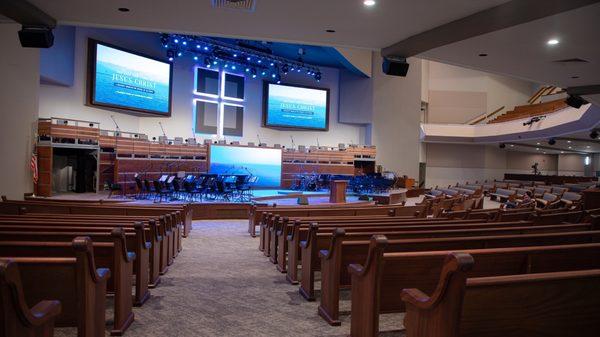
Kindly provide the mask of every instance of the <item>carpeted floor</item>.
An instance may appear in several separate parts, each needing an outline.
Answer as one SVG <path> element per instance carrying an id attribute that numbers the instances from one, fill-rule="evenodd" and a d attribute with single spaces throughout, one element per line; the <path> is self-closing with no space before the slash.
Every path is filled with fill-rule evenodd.
<path id="1" fill-rule="evenodd" d="M 184 248 L 157 288 L 151 290 L 152 298 L 141 308 L 134 308 L 135 321 L 125 335 L 132 337 L 245 336 L 348 336 L 350 327 L 349 314 L 350 302 L 345 300 L 341 302 L 342 327 L 331 327 L 317 315 L 318 302 L 307 302 L 298 294 L 298 287 L 287 283 L 283 274 L 277 272 L 273 264 L 258 251 L 258 238 L 251 238 L 247 233 L 247 220 L 210 221 L 196 221 L 189 237 L 183 241 Z M 402 336 L 402 314 L 382 315 L 381 330 L 388 331 L 381 336 Z M 74 328 L 59 328 L 56 333 L 56 337 L 77 336 Z M 107 313 L 107 325 L 113 320 L 110 309 Z M 349 292 L 342 296 L 348 298 Z"/>

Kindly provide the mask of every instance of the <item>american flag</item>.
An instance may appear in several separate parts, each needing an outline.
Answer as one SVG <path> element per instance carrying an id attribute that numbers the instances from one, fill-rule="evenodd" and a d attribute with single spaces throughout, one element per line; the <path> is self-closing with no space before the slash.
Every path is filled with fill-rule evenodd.
<path id="1" fill-rule="evenodd" d="M 32 178 L 34 183 L 37 184 L 38 180 L 38 161 L 37 154 L 34 152 L 33 151 L 30 163 L 30 167 L 32 174 Z"/>

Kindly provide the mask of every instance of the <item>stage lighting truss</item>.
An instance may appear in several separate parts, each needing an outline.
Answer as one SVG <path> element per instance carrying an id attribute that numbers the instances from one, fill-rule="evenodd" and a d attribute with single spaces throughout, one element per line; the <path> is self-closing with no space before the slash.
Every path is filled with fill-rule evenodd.
<path id="1" fill-rule="evenodd" d="M 281 57 L 257 50 L 252 49 L 206 37 L 174 34 L 161 34 L 160 41 L 163 47 L 167 50 L 166 55 L 168 60 L 172 61 L 178 57 L 190 56 L 196 62 L 205 67 L 212 68 L 220 67 L 234 71 L 251 73 L 252 78 L 262 77 L 276 83 L 281 83 L 282 77 L 292 72 L 303 73 L 320 83 L 322 76 L 319 67 L 296 60 Z"/>

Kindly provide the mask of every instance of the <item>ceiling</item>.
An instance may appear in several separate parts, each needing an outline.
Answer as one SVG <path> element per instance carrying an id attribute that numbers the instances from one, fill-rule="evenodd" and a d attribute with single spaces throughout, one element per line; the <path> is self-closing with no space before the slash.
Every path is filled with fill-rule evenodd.
<path id="1" fill-rule="evenodd" d="M 374 49 L 378 50 L 413 35 L 477 12 L 507 2 L 506 0 L 453 0 L 450 6 L 446 0 L 381 0 L 373 7 L 365 7 L 362 0 L 303 0 L 299 1 L 257 0 L 254 12 L 240 10 L 212 8 L 211 0 L 179 0 L 175 1 L 145 0 L 29 0 L 35 5 L 55 18 L 62 24 L 183 33 L 198 35 L 238 37 L 251 39 Z M 119 7 L 130 8 L 129 12 L 118 12 Z M 326 33 L 326 29 L 334 29 L 336 33 Z"/>
<path id="2" fill-rule="evenodd" d="M 555 138 L 556 142 L 554 145 L 550 145 L 547 139 L 534 140 L 522 142 L 509 143 L 505 146 L 507 150 L 511 150 L 527 152 L 534 152 L 548 154 L 576 153 L 583 154 L 589 154 L 600 153 L 600 140 L 590 138 L 590 132 L 586 131 L 558 137 Z"/>
<path id="3" fill-rule="evenodd" d="M 595 4 L 516 26 L 433 49 L 419 55 L 424 58 L 529 80 L 545 84 L 550 84 L 565 87 L 600 84 L 600 44 L 597 43 L 600 32 L 600 4 Z M 577 58 L 588 61 L 581 63 L 562 63 L 554 61 Z M 600 106 L 600 95 L 586 97 Z M 551 39 L 558 39 L 560 43 L 552 46 L 545 43 Z M 479 57 L 483 53 L 488 55 L 484 57 Z"/>

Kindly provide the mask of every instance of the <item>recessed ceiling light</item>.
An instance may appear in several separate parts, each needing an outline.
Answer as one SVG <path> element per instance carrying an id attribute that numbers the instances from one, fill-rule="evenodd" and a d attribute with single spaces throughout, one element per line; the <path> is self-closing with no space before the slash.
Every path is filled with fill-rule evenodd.
<path id="1" fill-rule="evenodd" d="M 537 148 L 535 149 L 539 151 L 541 149 Z"/>
<path id="2" fill-rule="evenodd" d="M 572 147 L 570 146 L 567 148 L 572 149 Z"/>
<path id="3" fill-rule="evenodd" d="M 326 32 L 331 33 L 335 33 L 336 31 L 332 29 L 327 29 Z"/>
<path id="4" fill-rule="evenodd" d="M 546 154 L 546 152 L 543 152 L 543 154 Z"/>
<path id="5" fill-rule="evenodd" d="M 510 146 L 513 147 L 515 146 L 511 144 Z"/>
<path id="6" fill-rule="evenodd" d="M 537 141 L 536 145 L 540 145 L 539 141 L 538 143 Z"/>
<path id="7" fill-rule="evenodd" d="M 488 54 L 486 53 L 481 53 L 477 56 L 484 57 L 488 56 Z"/>
<path id="8" fill-rule="evenodd" d="M 567 143 L 571 143 L 570 139 L 569 141 L 568 139 Z"/>
<path id="9" fill-rule="evenodd" d="M 564 154 L 564 151 L 559 152 L 562 154 Z"/>
<path id="10" fill-rule="evenodd" d="M 364 0 L 363 3 L 366 6 L 370 7 L 375 5 L 376 3 L 376 1 L 374 0 Z"/>
<path id="11" fill-rule="evenodd" d="M 588 148 L 592 147 L 588 145 L 587 148 Z"/>
<path id="12" fill-rule="evenodd" d="M 117 11 L 124 12 L 128 12 L 131 10 L 128 8 L 122 7 L 117 9 L 119 10 Z"/>
<path id="13" fill-rule="evenodd" d="M 579 76 L 573 76 L 570 78 L 575 79 L 579 79 Z"/>
<path id="14" fill-rule="evenodd" d="M 559 44 L 559 40 L 557 39 L 551 39 L 547 41 L 547 44 L 550 45 L 555 45 Z"/>

